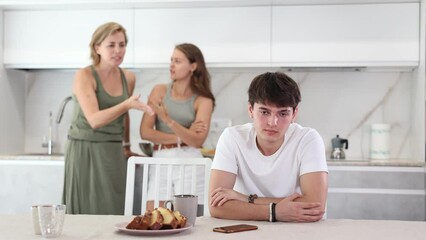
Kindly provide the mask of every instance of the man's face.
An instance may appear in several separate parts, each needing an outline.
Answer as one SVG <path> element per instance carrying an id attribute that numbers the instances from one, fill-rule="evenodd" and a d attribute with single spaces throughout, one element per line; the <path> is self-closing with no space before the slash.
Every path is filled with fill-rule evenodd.
<path id="1" fill-rule="evenodd" d="M 267 104 L 255 103 L 253 107 L 249 104 L 249 112 L 250 116 L 253 120 L 253 122 L 257 135 L 257 141 L 262 147 L 264 144 L 271 145 L 279 145 L 283 142 L 285 133 L 292 122 L 295 118 L 298 110 L 297 106 L 294 112 L 292 107 L 277 107 L 272 104 Z"/>

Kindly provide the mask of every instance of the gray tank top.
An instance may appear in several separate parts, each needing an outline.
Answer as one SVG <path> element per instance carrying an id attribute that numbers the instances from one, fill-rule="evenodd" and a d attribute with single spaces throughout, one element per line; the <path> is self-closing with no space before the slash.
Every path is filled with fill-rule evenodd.
<path id="1" fill-rule="evenodd" d="M 166 94 L 163 100 L 168 112 L 169 116 L 176 122 L 187 128 L 189 128 L 195 119 L 195 115 L 194 104 L 195 99 L 198 95 L 195 94 L 190 98 L 186 100 L 173 100 L 171 97 L 171 90 L 172 84 L 169 84 L 166 90 Z M 173 131 L 162 121 L 157 118 L 155 123 L 156 129 L 162 132 L 169 133 L 173 133 Z"/>

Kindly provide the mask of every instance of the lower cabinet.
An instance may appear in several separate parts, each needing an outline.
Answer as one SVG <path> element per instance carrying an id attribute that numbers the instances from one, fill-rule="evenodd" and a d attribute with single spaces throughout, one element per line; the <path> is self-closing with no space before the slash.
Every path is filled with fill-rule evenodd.
<path id="1" fill-rule="evenodd" d="M 329 166 L 329 186 L 327 208 L 327 218 L 397 220 L 426 221 L 425 204 L 426 200 L 425 189 L 425 167 L 387 167 L 365 166 Z M 30 213 L 30 206 L 37 204 L 54 204 L 61 203 L 64 177 L 64 160 L 0 160 L 0 214 L 21 214 Z"/>
<path id="2" fill-rule="evenodd" d="M 350 166 L 329 166 L 329 186 L 327 208 L 327 218 L 364 219 L 399 220 L 425 221 L 426 217 L 425 200 L 426 202 L 425 189 L 425 167 L 392 167 L 364 166 L 360 167 Z"/>
<path id="3" fill-rule="evenodd" d="M 31 206 L 37 204 L 60 204 L 62 199 L 62 194 L 64 174 L 64 160 L 0 160 L 0 214 L 29 214 L 31 211 Z"/>

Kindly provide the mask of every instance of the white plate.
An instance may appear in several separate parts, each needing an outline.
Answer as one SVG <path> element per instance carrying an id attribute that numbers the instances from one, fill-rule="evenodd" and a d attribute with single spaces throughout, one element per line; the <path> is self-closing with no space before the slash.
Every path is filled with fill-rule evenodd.
<path id="1" fill-rule="evenodd" d="M 123 222 L 115 225 L 115 228 L 119 230 L 128 234 L 137 235 L 147 235 L 145 236 L 154 235 L 166 235 L 179 233 L 187 230 L 191 228 L 192 228 L 193 225 L 189 223 L 188 222 L 184 228 L 173 229 L 153 230 L 145 230 L 127 229 L 126 227 L 128 224 L 128 222 Z"/>

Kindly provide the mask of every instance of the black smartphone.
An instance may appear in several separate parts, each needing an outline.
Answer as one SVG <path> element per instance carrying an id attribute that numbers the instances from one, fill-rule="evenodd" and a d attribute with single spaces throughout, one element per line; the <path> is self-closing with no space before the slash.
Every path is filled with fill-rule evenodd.
<path id="1" fill-rule="evenodd" d="M 220 227 L 217 227 L 213 228 L 214 233 L 215 232 L 228 233 L 232 233 L 245 231 L 254 230 L 258 229 L 258 227 L 254 225 L 242 224 L 238 224 L 236 225 L 232 225 Z"/>

